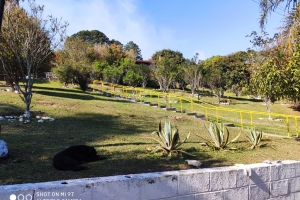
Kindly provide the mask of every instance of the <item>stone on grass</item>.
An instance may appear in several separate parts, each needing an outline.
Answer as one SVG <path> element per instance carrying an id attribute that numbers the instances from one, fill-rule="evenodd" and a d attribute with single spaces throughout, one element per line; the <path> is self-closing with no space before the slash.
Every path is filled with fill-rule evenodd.
<path id="1" fill-rule="evenodd" d="M 202 163 L 196 160 L 184 160 L 189 164 L 187 165 L 193 166 L 197 168 L 201 167 Z"/>

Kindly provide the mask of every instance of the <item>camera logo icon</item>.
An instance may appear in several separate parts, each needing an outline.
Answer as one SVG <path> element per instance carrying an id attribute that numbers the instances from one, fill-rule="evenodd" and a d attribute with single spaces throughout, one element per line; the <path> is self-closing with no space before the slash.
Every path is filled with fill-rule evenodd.
<path id="1" fill-rule="evenodd" d="M 10 194 L 10 200 L 16 200 L 17 196 L 16 198 L 16 195 L 12 194 L 11 196 Z"/>
<path id="2" fill-rule="evenodd" d="M 19 194 L 17 197 L 15 194 L 11 194 L 10 196 L 10 200 L 32 200 L 32 198 L 33 200 L 32 195 L 28 194 L 27 195 Z"/>

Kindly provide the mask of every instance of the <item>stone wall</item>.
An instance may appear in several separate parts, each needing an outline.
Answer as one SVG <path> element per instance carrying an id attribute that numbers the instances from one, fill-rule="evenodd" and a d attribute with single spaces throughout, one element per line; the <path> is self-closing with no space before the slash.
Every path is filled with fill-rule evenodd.
<path id="1" fill-rule="evenodd" d="M 300 161 L 288 161 L 253 164 L 225 167 L 162 172 L 128 175 L 81 179 L 28 184 L 8 185 L 0 186 L 0 199 L 3 200 L 95 200 L 125 200 L 146 199 L 189 200 L 215 199 L 238 200 L 289 199 L 296 200 L 300 200 Z"/>

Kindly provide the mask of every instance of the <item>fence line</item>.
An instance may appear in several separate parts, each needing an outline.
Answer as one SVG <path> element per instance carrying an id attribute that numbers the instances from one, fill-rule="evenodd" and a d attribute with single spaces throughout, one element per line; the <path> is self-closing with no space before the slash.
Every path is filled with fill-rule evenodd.
<path id="1" fill-rule="evenodd" d="M 231 108 L 220 107 L 204 102 L 192 97 L 185 97 L 180 95 L 165 93 L 148 89 L 136 88 L 109 83 L 101 82 L 95 86 L 100 86 L 102 93 L 108 94 L 117 97 L 122 97 L 126 99 L 133 99 L 140 102 L 147 103 L 160 107 L 165 107 L 169 109 L 175 109 L 179 112 L 201 116 L 207 120 L 213 120 L 217 122 L 227 122 L 232 123 L 236 126 L 240 127 L 244 130 L 246 126 L 251 128 L 255 127 L 259 128 L 264 132 L 280 135 L 287 134 L 288 137 L 295 136 L 299 137 L 299 124 L 300 116 L 255 111 L 251 110 L 246 110 Z"/>

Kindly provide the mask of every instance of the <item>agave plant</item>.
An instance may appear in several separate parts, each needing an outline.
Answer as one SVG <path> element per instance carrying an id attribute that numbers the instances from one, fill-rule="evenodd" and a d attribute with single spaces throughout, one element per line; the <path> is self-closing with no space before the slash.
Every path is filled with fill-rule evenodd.
<path id="1" fill-rule="evenodd" d="M 248 140 L 252 145 L 250 148 L 252 149 L 256 148 L 261 141 L 263 135 L 262 131 L 260 132 L 256 131 L 255 127 L 254 129 L 251 129 L 247 131 L 249 133 L 245 133 L 245 135 Z"/>
<path id="2" fill-rule="evenodd" d="M 230 134 L 228 129 L 222 123 L 220 124 L 213 122 L 211 122 L 209 128 L 205 127 L 211 139 L 212 140 L 207 140 L 198 135 L 198 137 L 200 137 L 206 141 L 205 144 L 210 147 L 214 149 L 222 149 L 226 148 L 229 144 L 237 140 L 240 135 L 240 133 L 238 136 L 231 140 L 229 140 Z"/>
<path id="3" fill-rule="evenodd" d="M 157 131 L 152 132 L 151 135 L 150 139 L 152 139 L 158 142 L 159 144 L 160 145 L 156 146 L 152 152 L 163 151 L 171 157 L 173 152 L 177 153 L 180 152 L 191 156 L 194 156 L 182 150 L 178 149 L 189 137 L 190 135 L 190 133 L 188 134 L 184 140 L 180 141 L 179 132 L 177 128 L 171 126 L 171 122 L 169 121 L 165 121 L 164 130 L 162 130 L 161 121 L 159 124 L 159 130 Z"/>

